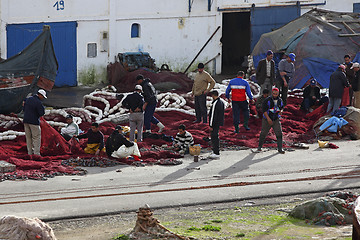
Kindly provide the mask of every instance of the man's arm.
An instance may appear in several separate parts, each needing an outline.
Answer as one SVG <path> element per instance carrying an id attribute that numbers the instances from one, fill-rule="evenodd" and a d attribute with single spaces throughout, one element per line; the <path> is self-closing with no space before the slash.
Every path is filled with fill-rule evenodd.
<path id="1" fill-rule="evenodd" d="M 262 62 L 264 61 L 260 60 L 257 67 L 256 72 L 256 77 L 258 82 L 258 78 L 259 78 L 262 71 L 263 66 Z"/>
<path id="2" fill-rule="evenodd" d="M 209 84 L 210 82 L 210 86 L 204 91 L 204 94 L 206 94 L 210 92 L 213 87 L 214 87 L 216 82 L 215 81 L 211 76 L 212 75 L 208 74 L 208 78 L 207 79 Z"/>

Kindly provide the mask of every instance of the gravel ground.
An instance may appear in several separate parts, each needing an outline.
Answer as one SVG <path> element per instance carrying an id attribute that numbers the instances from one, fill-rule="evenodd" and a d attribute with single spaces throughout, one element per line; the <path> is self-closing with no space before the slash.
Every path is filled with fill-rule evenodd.
<path id="1" fill-rule="evenodd" d="M 161 209 L 153 209 L 154 215 L 165 226 L 175 232 L 188 236 L 195 236 L 195 239 L 301 239 L 351 239 L 352 226 L 344 226 L 330 227 L 309 225 L 301 221 L 289 224 L 284 222 L 282 218 L 286 217 L 287 213 L 278 210 L 290 210 L 295 206 L 303 201 L 320 197 L 323 193 L 313 194 L 266 199 L 256 199 L 249 201 L 222 203 L 192 206 Z M 77 219 L 48 222 L 54 230 L 58 240 L 108 240 L 112 239 L 119 234 L 127 234 L 132 230 L 135 225 L 136 219 L 136 212 L 122 213 L 116 215 Z M 189 232 L 187 229 L 200 223 L 211 223 L 212 219 L 228 219 L 222 223 L 216 223 L 224 229 L 220 233 L 194 232 Z M 256 219 L 267 214 L 272 217 L 280 220 L 275 223 L 268 223 L 263 219 Z M 234 212 L 238 217 L 241 212 L 241 217 L 234 219 Z M 262 232 L 260 236 L 254 236 L 257 232 Z M 230 210 L 232 217 L 228 216 Z"/>

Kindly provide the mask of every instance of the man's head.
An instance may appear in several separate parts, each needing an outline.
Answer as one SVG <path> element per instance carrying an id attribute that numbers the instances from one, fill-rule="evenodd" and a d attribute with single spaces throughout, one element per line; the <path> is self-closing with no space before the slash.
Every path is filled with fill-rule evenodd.
<path id="1" fill-rule="evenodd" d="M 69 124 L 73 122 L 73 116 L 69 114 L 69 115 L 66 116 L 66 122 Z"/>
<path id="2" fill-rule="evenodd" d="M 346 66 L 342 64 L 340 64 L 338 68 L 339 69 L 344 72 L 345 72 L 346 68 Z"/>
<path id="3" fill-rule="evenodd" d="M 210 95 L 213 99 L 217 99 L 219 94 L 218 95 L 218 91 L 214 90 L 209 93 Z"/>
<path id="4" fill-rule="evenodd" d="M 264 89 L 263 92 L 263 97 L 268 97 L 269 95 L 269 90 L 268 89 Z"/>
<path id="5" fill-rule="evenodd" d="M 198 66 L 198 72 L 201 73 L 203 72 L 204 68 L 204 64 L 203 63 L 199 63 Z"/>
<path id="6" fill-rule="evenodd" d="M 139 92 L 140 94 L 142 91 L 142 86 L 140 85 L 136 85 L 135 87 L 135 91 Z"/>
<path id="7" fill-rule="evenodd" d="M 277 98 L 279 95 L 279 89 L 275 87 L 275 88 L 272 89 L 272 96 L 273 98 Z"/>
<path id="8" fill-rule="evenodd" d="M 93 124 L 92 122 L 91 128 L 93 132 L 98 132 L 99 130 L 99 124 L 95 122 Z"/>
<path id="9" fill-rule="evenodd" d="M 354 72 L 360 71 L 359 70 L 360 68 L 360 64 L 356 62 L 354 63 L 353 63 L 352 67 L 350 68 L 354 70 Z"/>
<path id="10" fill-rule="evenodd" d="M 144 76 L 141 74 L 139 74 L 139 76 L 138 74 L 136 78 L 137 84 L 141 84 L 144 80 Z"/>
<path id="11" fill-rule="evenodd" d="M 289 53 L 291 54 L 288 54 L 286 59 L 287 59 L 288 62 L 294 62 L 296 57 L 297 56 L 293 53 Z"/>
<path id="12" fill-rule="evenodd" d="M 245 74 L 243 71 L 238 71 L 237 76 L 239 78 L 243 78 Z"/>
<path id="13" fill-rule="evenodd" d="M 38 97 L 42 100 L 47 98 L 45 90 L 41 89 L 39 89 L 37 93 Z"/>
<path id="14" fill-rule="evenodd" d="M 182 125 L 179 125 L 178 129 L 178 133 L 181 135 L 184 135 L 186 130 L 186 126 L 184 124 L 180 124 Z"/>
<path id="15" fill-rule="evenodd" d="M 120 133 L 122 133 L 123 128 L 121 127 L 123 126 L 118 125 L 115 127 L 115 131 L 116 130 Z"/>
<path id="16" fill-rule="evenodd" d="M 273 52 L 270 50 L 268 50 L 266 56 L 267 60 L 270 61 L 273 57 Z"/>
<path id="17" fill-rule="evenodd" d="M 346 64 L 350 63 L 351 60 L 350 55 L 346 54 L 344 57 L 344 61 Z"/>
<path id="18" fill-rule="evenodd" d="M 314 79 L 311 79 L 310 81 L 310 85 L 311 87 L 315 87 L 317 83 L 318 82 Z"/>

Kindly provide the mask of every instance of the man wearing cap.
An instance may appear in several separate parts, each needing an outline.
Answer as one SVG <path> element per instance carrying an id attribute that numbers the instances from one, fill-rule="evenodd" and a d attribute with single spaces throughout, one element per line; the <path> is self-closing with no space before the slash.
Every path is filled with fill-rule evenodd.
<path id="1" fill-rule="evenodd" d="M 295 72 L 295 68 L 294 64 L 296 56 L 294 53 L 289 53 L 291 54 L 286 55 L 286 58 L 281 60 L 278 65 L 280 77 L 279 78 L 276 85 L 278 89 L 279 87 L 280 92 L 280 96 L 283 101 L 284 106 L 286 106 L 287 102 L 288 89 L 288 85 L 291 80 L 294 76 Z"/>
<path id="2" fill-rule="evenodd" d="M 355 73 L 352 67 L 353 65 L 353 63 L 351 61 L 350 55 L 346 54 L 344 57 L 344 61 L 343 66 L 344 64 L 346 68 L 345 69 L 346 78 L 348 79 L 349 85 L 352 87 L 350 87 L 347 92 L 347 88 L 345 91 L 345 94 L 349 94 L 349 105 L 353 105 L 353 92 L 352 85 L 355 77 Z"/>
<path id="3" fill-rule="evenodd" d="M 137 130 L 137 142 L 141 142 L 142 141 L 143 131 L 144 117 L 143 110 L 144 100 L 141 94 L 142 90 L 142 86 L 140 85 L 136 85 L 135 87 L 135 91 L 131 94 L 127 95 L 127 97 L 123 100 L 122 105 L 130 111 L 129 118 L 130 131 L 130 135 L 129 137 L 130 141 L 134 141 L 135 137 L 135 130 Z"/>
<path id="4" fill-rule="evenodd" d="M 273 59 L 273 52 L 270 50 L 268 50 L 265 58 L 259 61 L 256 71 L 256 79 L 258 83 L 261 87 L 261 93 L 262 95 L 264 89 L 271 91 L 273 84 L 274 86 L 275 76 L 275 63 Z"/>
<path id="5" fill-rule="evenodd" d="M 24 118 L 23 120 L 25 132 L 27 146 L 27 150 L 29 155 L 39 155 L 40 157 L 41 137 L 40 118 L 45 114 L 45 110 L 41 100 L 47 99 L 45 90 L 39 89 L 37 94 L 24 100 L 23 110 L 24 112 Z"/>
<path id="6" fill-rule="evenodd" d="M 207 123 L 207 114 L 206 99 L 207 95 L 210 91 L 215 85 L 215 81 L 211 76 L 209 73 L 204 70 L 204 64 L 199 62 L 198 67 L 198 71 L 195 77 L 192 89 L 192 93 L 194 97 L 195 107 L 196 121 L 195 119 L 194 123 L 199 123 L 203 120 L 203 123 Z"/>
<path id="7" fill-rule="evenodd" d="M 345 74 L 345 70 L 346 68 L 345 66 L 341 64 L 334 73 L 332 73 L 330 77 L 329 90 L 329 103 L 327 109 L 327 113 L 334 113 L 340 107 L 343 95 L 344 89 L 344 88 L 349 86 L 349 84 Z"/>
<path id="8" fill-rule="evenodd" d="M 230 81 L 225 93 L 227 99 L 230 99 L 230 91 L 231 93 L 232 106 L 233 114 L 233 124 L 235 129 L 234 132 L 237 133 L 239 132 L 240 114 L 241 110 L 243 114 L 243 121 L 244 121 L 243 125 L 246 130 L 250 130 L 248 125 L 249 117 L 249 107 L 247 97 L 253 102 L 253 97 L 250 88 L 249 83 L 243 79 L 244 75 L 245 75 L 243 71 L 239 71 L 236 78 L 235 78 Z"/>
<path id="9" fill-rule="evenodd" d="M 257 150 L 253 151 L 255 153 L 261 152 L 262 147 L 265 141 L 265 139 L 270 129 L 271 129 L 272 127 L 277 139 L 277 146 L 279 154 L 284 154 L 285 152 L 282 147 L 282 131 L 279 116 L 282 112 L 284 106 L 282 100 L 279 96 L 279 88 L 272 88 L 272 95 L 267 98 L 263 103 L 263 112 L 262 127 L 259 139 L 259 144 Z"/>
<path id="10" fill-rule="evenodd" d="M 159 128 L 158 132 L 161 133 L 165 127 L 160 121 L 153 116 L 154 114 L 157 102 L 157 98 L 155 89 L 148 78 L 144 79 L 143 75 L 139 74 L 136 78 L 137 82 L 137 84 L 141 85 L 145 102 L 143 106 L 144 114 L 144 123 L 146 132 L 151 132 L 151 123 L 152 123 L 158 126 Z"/>
<path id="11" fill-rule="evenodd" d="M 353 63 L 352 67 L 351 67 L 354 72 L 354 77 L 353 81 L 352 88 L 354 92 L 354 102 L 353 106 L 357 108 L 360 108 L 360 73 L 359 68 L 360 70 L 360 64 L 356 62 L 354 63 Z"/>
<path id="12" fill-rule="evenodd" d="M 306 87 L 304 88 L 303 93 L 303 101 L 301 105 L 301 108 L 307 112 L 312 112 L 313 109 L 311 107 L 315 105 L 320 99 L 320 89 L 317 85 L 316 86 L 317 82 L 315 79 L 311 79 L 310 82 L 310 84 Z"/>
<path id="13" fill-rule="evenodd" d="M 118 150 L 122 145 L 125 145 L 127 147 L 135 146 L 134 145 L 134 143 L 130 141 L 127 140 L 122 131 L 122 127 L 118 125 L 108 138 L 106 142 L 106 153 L 108 157 L 112 157 L 111 156 L 113 152 Z"/>
<path id="14" fill-rule="evenodd" d="M 61 128 L 60 133 L 61 131 L 61 135 L 65 138 L 64 139 L 68 141 L 74 136 L 77 136 L 79 133 L 79 128 L 77 124 L 73 121 L 73 116 L 71 115 L 67 115 L 66 117 L 66 121 L 68 125 L 65 127 Z"/>

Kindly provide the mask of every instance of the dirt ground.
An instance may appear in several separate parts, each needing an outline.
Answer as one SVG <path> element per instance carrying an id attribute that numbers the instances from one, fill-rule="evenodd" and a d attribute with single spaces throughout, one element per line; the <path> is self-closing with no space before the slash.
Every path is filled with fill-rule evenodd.
<path id="1" fill-rule="evenodd" d="M 312 194 L 304 197 L 295 196 L 272 199 L 261 199 L 250 201 L 225 203 L 211 204 L 198 206 L 178 207 L 163 209 L 154 209 L 154 216 L 159 220 L 161 224 L 176 233 L 196 239 L 259 239 L 263 240 L 278 239 L 351 239 L 352 229 L 352 225 L 329 227 L 312 225 L 301 220 L 290 218 L 287 213 L 294 207 L 304 201 L 315 198 L 323 194 Z M 127 234 L 132 230 L 135 225 L 136 219 L 136 212 L 107 216 L 48 222 L 54 230 L 58 240 L 99 240 L 122 239 L 116 237 L 122 234 Z M 217 227 L 220 231 L 205 231 L 203 226 L 212 226 Z"/>

